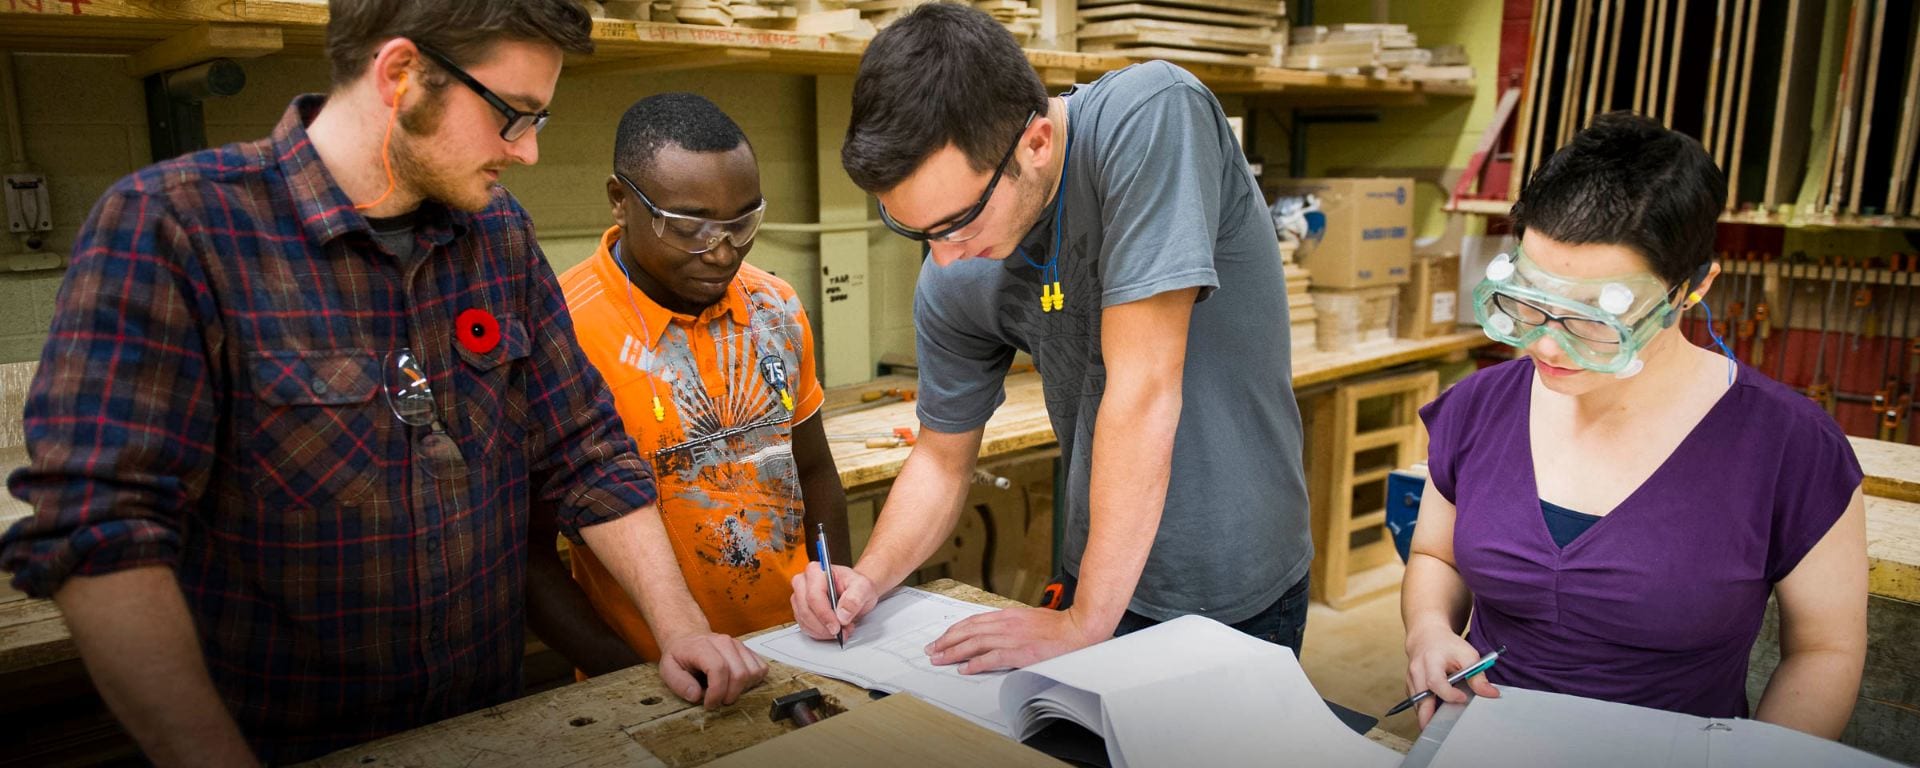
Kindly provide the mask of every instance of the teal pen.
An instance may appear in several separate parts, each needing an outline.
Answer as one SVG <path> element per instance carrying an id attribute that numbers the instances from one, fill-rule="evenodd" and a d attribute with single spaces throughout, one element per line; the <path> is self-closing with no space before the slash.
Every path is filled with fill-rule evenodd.
<path id="1" fill-rule="evenodd" d="M 827 587 L 829 592 L 830 606 L 837 613 L 838 598 L 827 547 L 827 539 L 824 529 L 824 524 L 817 524 L 817 549 L 819 562 L 826 577 Z M 836 632 L 836 639 L 839 644 L 840 648 L 844 649 L 844 627 Z"/>
<path id="2" fill-rule="evenodd" d="M 1482 673 L 1494 666 L 1498 658 L 1506 649 L 1502 646 L 1483 657 L 1473 665 L 1448 678 L 1448 685 L 1456 685 L 1475 675 Z M 1386 717 L 1390 717 L 1411 707 L 1433 695 L 1432 690 L 1423 690 L 1398 704 L 1386 713 Z"/>

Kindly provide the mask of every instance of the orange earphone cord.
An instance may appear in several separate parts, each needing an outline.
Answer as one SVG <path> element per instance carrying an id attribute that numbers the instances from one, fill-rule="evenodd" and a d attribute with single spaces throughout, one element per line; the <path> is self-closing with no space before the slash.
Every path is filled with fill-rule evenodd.
<path id="1" fill-rule="evenodd" d="M 381 195 L 374 200 L 363 204 L 356 204 L 354 209 L 364 211 L 380 205 L 390 197 L 397 185 L 392 166 L 390 151 L 390 142 L 397 119 L 397 115 L 401 100 L 407 90 L 406 73 L 402 73 L 400 83 L 394 95 L 394 101 L 389 120 L 382 143 L 381 155 L 387 180 L 387 186 Z"/>

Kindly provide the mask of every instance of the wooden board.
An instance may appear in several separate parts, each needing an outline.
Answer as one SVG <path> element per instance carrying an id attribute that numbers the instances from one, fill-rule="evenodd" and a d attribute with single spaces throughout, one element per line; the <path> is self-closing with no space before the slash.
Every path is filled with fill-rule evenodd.
<path id="1" fill-rule="evenodd" d="M 1735 102 L 1736 109 L 1732 143 L 1725 167 L 1728 181 L 1727 210 L 1738 210 L 1742 197 L 1742 175 L 1749 165 L 1748 160 L 1750 129 L 1765 135 L 1764 125 L 1771 116 L 1771 100 L 1767 99 L 1768 88 L 1755 82 L 1755 61 L 1762 52 L 1758 46 L 1758 30 L 1768 22 L 1767 11 L 1774 6 L 1778 6 L 1785 0 L 1747 0 L 1747 22 L 1744 34 L 1737 81 L 1739 92 Z M 1757 118 L 1752 112 L 1757 103 L 1751 98 L 1755 91 L 1763 91 L 1758 106 L 1768 111 L 1768 116 Z M 1771 68 L 1761 66 L 1759 72 L 1772 72 Z M 1759 157 L 1765 157 L 1765 148 L 1760 148 Z M 1769 34 L 1768 41 L 1777 39 Z"/>
<path id="2" fill-rule="evenodd" d="M 1858 131 L 1858 115 L 1862 86 L 1865 79 L 1866 57 L 1871 35 L 1871 18 L 1872 0 L 1855 0 L 1849 27 L 1848 40 L 1837 99 L 1834 136 L 1826 178 L 1826 198 L 1818 209 L 1822 212 L 1839 212 L 1844 210 L 1852 167 L 1854 146 Z"/>
<path id="3" fill-rule="evenodd" d="M 1613 112 L 1613 103 L 1620 47 L 1623 39 L 1627 37 L 1625 33 L 1625 19 L 1626 7 L 1632 0 L 1616 0 L 1612 3 L 1613 15 L 1609 22 L 1606 47 L 1607 54 L 1600 85 L 1602 94 L 1599 106 L 1599 113 Z"/>
<path id="4" fill-rule="evenodd" d="M 709 764 L 715 768 L 748 768 L 754 766 L 779 766 L 783 768 L 845 768 L 849 766 L 913 766 L 917 768 L 972 768 L 982 765 L 1043 768 L 1067 765 L 1043 754 L 907 694 L 897 694 L 745 749 Z"/>
<path id="5" fill-rule="evenodd" d="M 1586 65 L 1585 53 L 1590 44 L 1589 29 L 1592 12 L 1592 0 L 1574 0 L 1571 35 L 1567 52 L 1567 69 L 1565 78 L 1556 84 L 1562 106 L 1559 115 L 1556 146 L 1565 146 L 1581 126 L 1579 117 Z"/>
<path id="6" fill-rule="evenodd" d="M 1869 569 L 1869 590 L 1871 594 L 1913 602 L 1920 602 L 1920 504 L 1877 497 L 1867 497 L 1867 538 Z"/>
<path id="7" fill-rule="evenodd" d="M 1906 211 L 1912 208 L 1912 192 L 1908 180 L 1915 176 L 1916 157 L 1920 157 L 1920 46 L 1916 46 L 1908 55 L 1908 65 L 1903 94 L 1900 124 L 1898 128 L 1899 141 L 1889 185 L 1889 211 Z M 1909 39 L 1920 39 L 1920 14 L 1916 14 L 1915 27 L 1909 30 Z"/>
<path id="8" fill-rule="evenodd" d="M 1129 43 L 1256 54 L 1270 53 L 1273 43 L 1273 34 L 1265 31 L 1215 27 L 1197 24 L 1146 19 L 1127 19 L 1083 25 L 1077 33 L 1082 42 L 1097 45 Z"/>
<path id="9" fill-rule="evenodd" d="M 1711 67 L 1712 49 L 1711 45 L 1716 19 L 1713 3 L 1701 1 L 1677 4 L 1675 27 L 1675 44 L 1671 59 L 1666 108 L 1672 129 L 1695 138 L 1704 137 L 1706 129 L 1706 105 L 1710 97 L 1705 75 Z"/>
<path id="10" fill-rule="evenodd" d="M 1138 59 L 1160 59 L 1229 65 L 1254 66 L 1264 63 L 1263 57 L 1192 50 L 1162 46 L 1147 46 L 1139 47 L 1093 44 L 1082 44 L 1081 51 L 1100 53 L 1111 53 Z"/>
<path id="11" fill-rule="evenodd" d="M 1549 6 L 1558 0 L 1533 0 L 1522 103 L 1516 118 L 1517 128 L 1512 148 L 1515 154 L 1514 168 L 1508 181 L 1507 200 L 1518 200 L 1525 179 L 1531 172 L 1533 152 L 1531 148 L 1537 143 L 1535 131 L 1535 116 L 1544 99 L 1541 94 L 1543 63 L 1545 48 L 1542 30 L 1546 28 L 1545 15 Z"/>
<path id="12" fill-rule="evenodd" d="M 1672 20 L 1673 28 L 1667 61 L 1667 68 L 1660 111 L 1664 123 L 1670 128 L 1674 128 L 1675 114 L 1675 97 L 1682 79 L 1681 64 L 1684 52 L 1689 48 L 1685 45 L 1689 8 L 1705 8 L 1704 2 L 1676 2 Z"/>
<path id="13" fill-rule="evenodd" d="M 1543 97 L 1535 139 L 1537 146 L 1529 172 L 1536 170 L 1560 145 L 1559 135 L 1560 115 L 1565 103 L 1565 87 L 1568 59 L 1566 52 L 1571 46 L 1571 31 L 1574 21 L 1573 9 L 1567 0 L 1549 0 L 1548 27 L 1546 31 L 1547 48 L 1542 77 L 1542 93 Z"/>
<path id="14" fill-rule="evenodd" d="M 1885 45 L 1885 33 L 1888 5 L 1902 0 L 1880 0 L 1874 4 L 1867 48 L 1864 53 L 1865 75 L 1862 81 L 1857 109 L 1859 115 L 1853 147 L 1853 164 L 1850 172 L 1851 182 L 1845 188 L 1842 209 L 1856 215 L 1861 213 L 1861 198 L 1864 175 L 1869 172 L 1868 160 L 1868 148 L 1873 136 L 1874 113 L 1880 86 L 1881 53 Z M 1884 173 L 1881 168 L 1873 168 L 1875 174 Z"/>
<path id="15" fill-rule="evenodd" d="M 1634 73 L 1634 89 L 1631 110 L 1642 115 L 1648 115 L 1648 74 L 1650 70 L 1650 54 L 1657 46 L 1656 29 L 1662 8 L 1654 2 L 1643 2 L 1646 14 L 1639 28 L 1639 42 L 1637 64 Z M 1657 57 L 1651 60 L 1657 62 Z"/>
<path id="16" fill-rule="evenodd" d="M 1645 85 L 1644 100 L 1641 105 L 1642 114 L 1664 124 L 1665 118 L 1660 109 L 1662 89 L 1665 83 L 1666 63 L 1670 47 L 1670 28 L 1671 10 L 1669 0 L 1653 0 L 1653 26 L 1651 34 L 1651 48 L 1648 52 L 1648 65 L 1643 74 Z"/>
<path id="17" fill-rule="evenodd" d="M 1740 92 L 1740 62 L 1746 51 L 1745 42 L 1749 3 L 1745 0 L 1730 0 L 1732 15 L 1725 46 L 1721 51 L 1725 56 L 1725 65 L 1716 96 L 1719 120 L 1714 127 L 1713 156 L 1717 166 L 1727 170 L 1732 160 L 1732 145 L 1736 135 L 1733 127 L 1737 122 L 1737 96 Z"/>
<path id="18" fill-rule="evenodd" d="M 1129 2 L 1124 4 L 1095 7 L 1082 7 L 1078 12 L 1079 19 L 1083 22 L 1122 18 L 1137 18 L 1158 19 L 1268 30 L 1275 29 L 1275 19 L 1272 17 L 1198 10 L 1154 3 Z"/>
<path id="19" fill-rule="evenodd" d="M 1818 67 L 1811 104 L 1810 122 L 1813 130 L 1809 144 L 1809 153 L 1795 205 L 1799 211 L 1816 211 L 1823 204 L 1831 160 L 1838 103 L 1839 84 L 1845 61 L 1845 48 L 1850 31 L 1851 5 L 1845 0 L 1828 0 L 1820 29 L 1821 39 Z"/>
<path id="20" fill-rule="evenodd" d="M 1778 111 L 1772 122 L 1764 188 L 1759 202 L 1770 206 L 1788 203 L 1796 198 L 1804 175 L 1812 125 L 1812 103 L 1818 70 L 1820 3 L 1815 0 L 1789 0 L 1781 49 L 1778 85 L 1775 96 Z"/>
<path id="21" fill-rule="evenodd" d="M 1902 501 L 1920 503 L 1920 446 L 1850 436 L 1848 440 L 1865 475 L 1863 485 L 1865 494 Z"/>
<path id="22" fill-rule="evenodd" d="M 1914 47 L 1913 33 L 1914 7 L 1912 2 L 1884 2 L 1878 10 L 1885 15 L 1880 25 L 1878 43 L 1870 54 L 1876 61 L 1869 68 L 1869 83 L 1863 99 L 1861 133 L 1849 211 L 1858 214 L 1880 214 L 1888 211 L 1890 182 L 1896 153 L 1902 137 L 1898 122 L 1902 114 L 1909 57 Z"/>
<path id="23" fill-rule="evenodd" d="M 1728 0 L 1717 0 L 1708 85 L 1707 112 L 1704 130 L 1700 137 L 1703 145 L 1710 155 L 1717 158 L 1717 148 L 1720 142 L 1717 132 L 1718 118 L 1722 111 L 1719 107 L 1720 88 L 1731 19 L 1729 13 Z"/>
<path id="24" fill-rule="evenodd" d="M 1284 16 L 1282 4 L 1276 0 L 1154 0 L 1158 3 L 1213 11 L 1242 13 L 1269 18 Z M 1138 2 L 1138 0 L 1080 0 L 1078 5 L 1084 8 Z"/>
<path id="25" fill-rule="evenodd" d="M 1610 24 L 1613 19 L 1612 0 L 1600 0 L 1599 9 L 1593 19 L 1594 33 L 1585 87 L 1585 98 L 1581 113 L 1580 123 L 1584 126 L 1599 114 L 1600 101 L 1599 97 L 1605 83 L 1606 67 L 1606 54 L 1610 43 L 1618 41 Z"/>

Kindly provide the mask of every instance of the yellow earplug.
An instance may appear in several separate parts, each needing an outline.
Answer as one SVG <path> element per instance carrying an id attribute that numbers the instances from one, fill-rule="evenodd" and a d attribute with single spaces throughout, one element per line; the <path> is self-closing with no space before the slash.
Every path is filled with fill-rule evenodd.
<path id="1" fill-rule="evenodd" d="M 1702 299 L 1702 295 L 1697 290 L 1689 293 L 1688 296 L 1689 305 L 1692 305 L 1700 303 Z"/>
<path id="2" fill-rule="evenodd" d="M 1059 281 L 1054 281 L 1052 285 L 1053 293 L 1053 310 L 1063 310 L 1064 306 L 1064 291 Z"/>
<path id="3" fill-rule="evenodd" d="M 783 388 L 780 391 L 780 397 L 783 407 L 791 413 L 794 409 L 794 402 L 792 397 L 787 389 Z"/>
<path id="4" fill-rule="evenodd" d="M 1052 296 L 1050 284 L 1042 283 L 1042 293 L 1040 297 L 1040 303 L 1043 313 L 1052 311 Z"/>
<path id="5" fill-rule="evenodd" d="M 652 412 L 657 422 L 664 422 L 665 410 L 659 398 L 655 395 L 652 399 Z"/>

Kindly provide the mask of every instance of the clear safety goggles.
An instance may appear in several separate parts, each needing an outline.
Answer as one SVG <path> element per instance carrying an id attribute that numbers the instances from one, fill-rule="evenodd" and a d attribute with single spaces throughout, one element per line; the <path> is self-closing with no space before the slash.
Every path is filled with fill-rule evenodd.
<path id="1" fill-rule="evenodd" d="M 1570 279 L 1544 271 L 1518 248 L 1511 254 L 1501 254 L 1492 261 L 1473 294 L 1476 319 L 1490 339 L 1523 349 L 1544 336 L 1551 336 L 1578 367 L 1587 370 L 1630 377 L 1641 368 L 1638 353 L 1655 334 L 1672 324 L 1678 316 L 1673 298 L 1685 285 L 1669 287 L 1649 272 L 1596 279 Z"/>
<path id="2" fill-rule="evenodd" d="M 741 216 L 724 221 L 686 215 L 664 210 L 655 205 L 639 187 L 622 173 L 614 172 L 616 176 L 632 190 L 647 208 L 652 218 L 652 228 L 656 236 L 672 247 L 693 254 L 702 254 L 716 248 L 723 239 L 730 243 L 737 249 L 746 247 L 753 239 L 764 218 L 766 207 L 764 199 L 752 210 Z"/>

